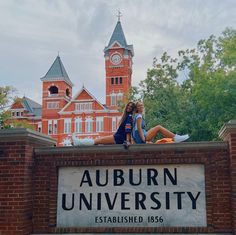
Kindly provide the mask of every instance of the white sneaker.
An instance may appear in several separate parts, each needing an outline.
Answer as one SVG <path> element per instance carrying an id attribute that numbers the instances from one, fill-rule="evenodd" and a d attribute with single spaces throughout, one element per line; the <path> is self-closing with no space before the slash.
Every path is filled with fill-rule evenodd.
<path id="1" fill-rule="evenodd" d="M 80 139 L 76 137 L 76 133 L 73 133 L 72 136 L 72 141 L 74 146 L 90 146 L 94 145 L 94 140 L 90 138 L 88 138 Z"/>
<path id="2" fill-rule="evenodd" d="M 189 137 L 189 135 L 188 134 L 184 135 L 180 135 L 176 134 L 174 137 L 174 142 L 178 143 L 181 142 L 182 142 L 188 139 Z"/>
<path id="3" fill-rule="evenodd" d="M 79 144 L 77 145 L 82 146 L 90 146 L 94 145 L 94 140 L 90 138 L 85 138 L 83 139 L 78 139 Z"/>
<path id="4" fill-rule="evenodd" d="M 74 146 L 78 146 L 79 145 L 79 141 L 77 140 L 80 140 L 76 137 L 76 133 L 73 133 L 72 136 L 72 142 Z"/>

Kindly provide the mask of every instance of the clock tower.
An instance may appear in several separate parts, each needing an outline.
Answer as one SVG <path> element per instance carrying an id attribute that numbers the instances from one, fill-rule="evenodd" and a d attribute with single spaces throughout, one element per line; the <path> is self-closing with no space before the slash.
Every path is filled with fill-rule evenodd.
<path id="1" fill-rule="evenodd" d="M 120 15 L 118 21 L 108 44 L 104 50 L 105 63 L 106 77 L 106 106 L 112 110 L 116 110 L 120 101 L 127 102 L 126 98 L 128 93 L 131 86 L 132 64 L 132 57 L 134 56 L 133 45 L 129 45 L 127 44 L 120 20 Z"/>

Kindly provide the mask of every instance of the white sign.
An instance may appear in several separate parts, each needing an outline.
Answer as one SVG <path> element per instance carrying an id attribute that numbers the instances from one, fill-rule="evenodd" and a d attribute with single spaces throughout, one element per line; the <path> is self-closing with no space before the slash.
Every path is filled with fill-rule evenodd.
<path id="1" fill-rule="evenodd" d="M 68 167 L 63 167 L 59 169 L 58 193 L 57 222 L 57 227 L 174 227 L 191 227 L 206 226 L 205 184 L 204 165 L 185 165 L 146 165 L 128 166 Z"/>

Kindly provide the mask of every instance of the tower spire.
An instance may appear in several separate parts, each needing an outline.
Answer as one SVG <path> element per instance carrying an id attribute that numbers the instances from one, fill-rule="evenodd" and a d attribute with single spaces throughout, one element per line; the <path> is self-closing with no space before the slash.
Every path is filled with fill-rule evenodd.
<path id="1" fill-rule="evenodd" d="M 118 10 L 118 14 L 116 15 L 118 18 L 118 22 L 120 22 L 120 19 L 122 15 L 120 11 L 121 10 Z"/>

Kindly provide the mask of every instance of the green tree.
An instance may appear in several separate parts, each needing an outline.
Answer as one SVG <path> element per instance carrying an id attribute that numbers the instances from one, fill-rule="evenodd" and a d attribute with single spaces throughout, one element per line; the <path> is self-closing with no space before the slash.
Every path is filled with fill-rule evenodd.
<path id="1" fill-rule="evenodd" d="M 176 124 L 178 119 L 181 114 L 177 110 L 182 109 L 180 101 L 181 89 L 180 85 L 177 82 L 178 73 L 177 72 L 177 66 L 178 68 L 177 60 L 172 58 L 166 53 L 164 53 L 161 58 L 161 60 L 158 64 L 158 61 L 155 57 L 153 63 L 153 68 L 148 70 L 147 74 L 147 78 L 143 81 L 141 83 L 142 96 L 144 101 L 145 107 L 145 117 L 147 126 L 147 130 L 148 129 L 155 125 L 160 124 L 174 131 L 178 131 L 179 127 Z"/>
<path id="2" fill-rule="evenodd" d="M 139 88 L 134 86 L 132 87 L 131 87 L 128 94 L 126 94 L 125 101 L 126 99 L 128 103 L 130 101 L 135 102 L 141 99 L 140 94 L 141 94 Z M 120 112 L 124 112 L 123 111 L 126 105 L 126 102 L 120 101 L 118 103 L 118 109 Z"/>
<path id="3" fill-rule="evenodd" d="M 26 128 L 34 130 L 34 126 L 30 124 L 27 120 L 19 120 L 21 121 L 15 120 L 11 120 L 10 124 L 11 122 L 11 127 L 16 128 Z"/>
<path id="4" fill-rule="evenodd" d="M 192 140 L 212 140 L 218 138 L 218 132 L 223 123 L 236 118 L 236 31 L 231 29 L 226 29 L 219 38 L 211 36 L 207 39 L 199 41 L 196 49 L 179 51 L 177 58 L 172 58 L 165 52 L 159 60 L 154 58 L 153 68 L 148 70 L 146 79 L 141 82 L 141 95 L 143 98 L 146 109 L 146 116 L 147 128 L 159 124 L 164 126 L 174 132 L 183 133 L 189 133 Z M 177 81 L 185 75 L 185 81 L 181 84 Z"/>
<path id="5" fill-rule="evenodd" d="M 7 109 L 11 106 L 9 105 L 14 101 L 15 97 L 13 95 L 16 89 L 10 86 L 6 86 L 4 87 L 0 87 L 0 129 L 4 128 L 8 128 L 10 127 L 7 123 L 6 125 L 6 120 L 9 119 L 10 115 L 8 111 L 7 113 Z"/>
<path id="6" fill-rule="evenodd" d="M 232 119 L 236 118 L 236 72 L 235 68 L 236 64 L 236 55 L 235 57 L 236 44 L 232 43 L 236 41 L 236 31 L 228 29 L 226 29 L 223 33 L 221 37 L 217 38 L 211 35 L 208 39 L 199 41 L 196 51 L 189 53 L 185 53 L 188 59 L 184 63 L 183 69 L 189 69 L 189 77 L 183 85 L 183 87 L 188 94 L 189 106 L 189 110 L 190 116 L 186 116 L 185 122 L 190 124 L 191 129 L 189 130 L 193 140 L 210 140 L 218 138 L 218 132 L 222 124 Z"/>
<path id="7" fill-rule="evenodd" d="M 13 103 L 18 103 L 22 102 L 22 99 L 16 96 L 14 96 L 16 89 L 10 86 L 5 86 L 7 87 L 0 87 L 0 129 L 15 128 L 28 128 L 34 130 L 34 126 L 30 124 L 27 120 L 15 120 L 11 118 L 11 114 L 8 110 Z"/>

